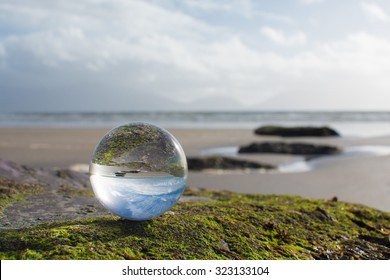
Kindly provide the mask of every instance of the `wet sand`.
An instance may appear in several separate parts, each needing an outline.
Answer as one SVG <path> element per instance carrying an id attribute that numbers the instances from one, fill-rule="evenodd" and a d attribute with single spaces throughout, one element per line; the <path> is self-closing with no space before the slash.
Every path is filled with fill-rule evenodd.
<path id="1" fill-rule="evenodd" d="M 390 155 L 378 153 L 377 155 L 366 154 L 361 156 L 350 157 L 328 158 L 313 162 L 311 171 L 288 173 L 276 171 L 264 172 L 222 171 L 189 172 L 188 186 L 230 190 L 235 192 L 270 194 L 292 194 L 310 198 L 320 198 L 329 199 L 335 196 L 342 201 L 364 204 L 385 211 L 390 211 Z M 100 139 L 108 130 L 103 128 L 84 129 L 26 128 L 0 128 L 0 158 L 35 167 L 47 167 L 84 169 L 88 163 L 94 148 Z M 187 156 L 199 156 L 216 147 L 234 147 L 247 144 L 253 141 L 263 141 L 278 140 L 294 142 L 303 142 L 338 145 L 343 148 L 364 146 L 385 147 L 390 146 L 390 136 L 370 138 L 296 138 L 287 140 L 274 137 L 261 137 L 254 135 L 251 130 L 227 129 L 168 129 L 182 144 Z M 288 155 L 247 155 L 241 157 L 277 165 L 289 163 L 302 158 Z"/>

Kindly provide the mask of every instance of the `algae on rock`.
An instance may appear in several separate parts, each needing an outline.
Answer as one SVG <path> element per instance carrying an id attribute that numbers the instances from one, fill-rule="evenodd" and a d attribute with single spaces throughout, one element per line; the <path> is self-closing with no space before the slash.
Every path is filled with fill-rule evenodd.
<path id="1" fill-rule="evenodd" d="M 0 259 L 390 259 L 390 214 L 361 205 L 339 202 L 335 199 L 329 200 L 307 199 L 295 196 L 247 194 L 187 188 L 181 201 L 169 211 L 154 219 L 142 222 L 132 222 L 110 215 L 92 196 L 91 187 L 88 183 L 88 174 L 78 173 L 65 170 L 49 170 L 28 168 L 4 161 L 0 165 L 0 205 L 2 212 L 0 219 Z"/>
<path id="2" fill-rule="evenodd" d="M 22 183 L 0 177 L 0 215 L 2 215 L 4 209 L 10 204 L 16 201 L 21 201 L 27 197 L 36 194 L 43 193 L 45 188 L 36 183 Z"/>
<path id="3" fill-rule="evenodd" d="M 50 223 L 18 230 L 2 230 L 0 236 L 0 259 L 7 259 L 390 259 L 390 214 L 363 206 L 328 200 L 306 199 L 294 196 L 260 195 L 247 195 L 222 191 L 197 190 L 189 189 L 184 195 L 209 197 L 211 201 L 203 202 L 179 203 L 166 213 L 150 221 L 132 222 L 109 215 L 91 218 Z"/>

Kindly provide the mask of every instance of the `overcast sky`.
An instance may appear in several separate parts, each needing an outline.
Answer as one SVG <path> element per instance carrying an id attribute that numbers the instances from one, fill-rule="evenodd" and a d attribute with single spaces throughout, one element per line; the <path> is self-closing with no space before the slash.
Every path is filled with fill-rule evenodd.
<path id="1" fill-rule="evenodd" d="M 281 0 L 277 1 L 253 0 L 62 0 L 1 0 L 0 5 L 0 111 L 62 111 L 200 110 L 262 110 L 267 109 L 298 110 L 390 110 L 390 0 Z"/>

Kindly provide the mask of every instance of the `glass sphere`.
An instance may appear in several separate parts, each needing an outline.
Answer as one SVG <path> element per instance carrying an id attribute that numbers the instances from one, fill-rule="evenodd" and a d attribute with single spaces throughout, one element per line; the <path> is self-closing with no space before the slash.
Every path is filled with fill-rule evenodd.
<path id="1" fill-rule="evenodd" d="M 178 200 L 184 190 L 188 172 L 185 154 L 178 141 L 167 131 L 154 125 L 141 122 L 134 122 L 114 128 L 105 135 L 98 144 L 93 153 L 90 165 L 90 180 L 95 194 L 104 207 L 115 214 L 129 220 L 147 220 L 162 214 L 173 206 Z"/>

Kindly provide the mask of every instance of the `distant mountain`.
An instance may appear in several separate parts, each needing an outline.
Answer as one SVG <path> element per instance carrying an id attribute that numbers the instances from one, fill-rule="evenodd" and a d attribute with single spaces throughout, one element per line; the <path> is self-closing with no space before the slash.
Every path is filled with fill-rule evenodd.
<path id="1" fill-rule="evenodd" d="M 252 108 L 255 110 L 281 110 L 285 111 L 298 110 L 326 110 L 346 111 L 355 110 L 389 110 L 390 108 L 389 103 L 386 101 L 389 100 L 389 96 L 383 92 L 375 91 L 358 92 L 354 91 L 346 91 L 338 90 L 326 92 L 326 89 L 313 89 L 313 92 L 292 92 L 280 94 L 270 98 L 263 102 L 259 103 Z"/>
<path id="2" fill-rule="evenodd" d="M 243 110 L 244 106 L 242 103 L 235 98 L 219 95 L 218 96 L 214 96 L 196 99 L 189 102 L 183 103 L 181 104 L 184 110 L 207 111 L 230 111 Z"/>

